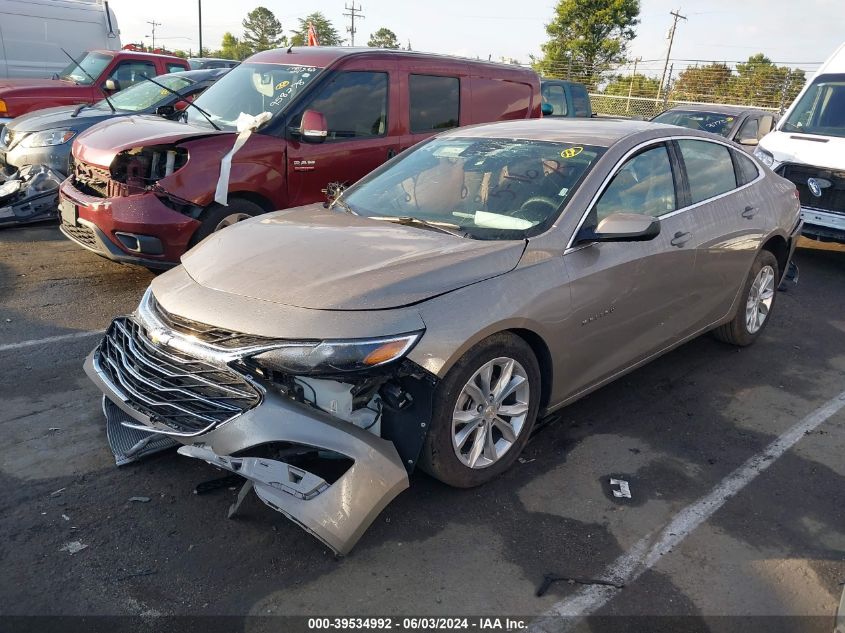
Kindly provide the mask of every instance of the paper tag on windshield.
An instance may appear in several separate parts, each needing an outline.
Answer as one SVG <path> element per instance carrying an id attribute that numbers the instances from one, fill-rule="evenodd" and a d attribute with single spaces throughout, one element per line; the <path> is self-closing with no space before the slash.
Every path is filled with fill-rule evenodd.
<path id="1" fill-rule="evenodd" d="M 434 156 L 438 158 L 455 158 L 460 156 L 465 151 L 466 147 L 465 145 L 454 145 L 452 146 L 442 146 L 437 148 L 433 153 Z"/>
<path id="2" fill-rule="evenodd" d="M 568 194 L 569 188 L 565 187 L 561 189 L 558 195 L 561 197 L 565 197 Z"/>

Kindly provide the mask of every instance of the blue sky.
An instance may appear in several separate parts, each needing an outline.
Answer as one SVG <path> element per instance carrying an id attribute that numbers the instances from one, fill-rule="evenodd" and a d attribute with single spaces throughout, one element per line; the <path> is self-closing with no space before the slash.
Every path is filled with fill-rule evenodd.
<path id="1" fill-rule="evenodd" d="M 665 57 L 671 10 L 678 8 L 689 20 L 679 23 L 672 58 L 729 61 L 744 60 L 751 54 L 761 51 L 777 62 L 801 63 L 807 70 L 825 59 L 845 38 L 845 2 L 841 0 L 743 0 L 713 0 L 682 3 L 664 0 L 641 0 L 641 22 L 629 54 L 653 61 Z M 421 3 L 404 0 L 361 0 L 365 19 L 360 21 L 355 43 L 365 44 L 370 33 L 385 25 L 396 32 L 404 46 L 409 39 L 415 50 L 494 58 L 508 57 L 527 62 L 531 53 L 537 55 L 546 36 L 544 26 L 553 15 L 553 0 L 427 0 Z M 149 19 L 163 24 L 157 28 L 157 38 L 171 48 L 197 48 L 196 1 L 134 0 L 110 0 L 121 28 L 123 42 L 138 41 L 150 34 Z M 222 34 L 227 30 L 240 34 L 243 16 L 260 3 L 275 13 L 287 31 L 297 26 L 297 18 L 319 9 L 341 30 L 345 31 L 344 0 L 312 0 L 308 2 L 286 2 L 271 0 L 244 3 L 221 0 L 203 0 L 203 46 L 218 47 Z M 660 64 L 646 63 L 647 70 Z"/>

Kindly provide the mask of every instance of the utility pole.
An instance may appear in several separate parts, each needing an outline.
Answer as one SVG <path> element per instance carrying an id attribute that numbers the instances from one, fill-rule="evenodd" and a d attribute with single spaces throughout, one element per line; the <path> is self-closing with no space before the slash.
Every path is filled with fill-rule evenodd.
<path id="1" fill-rule="evenodd" d="M 152 43 L 151 48 L 155 51 L 155 30 L 157 26 L 161 26 L 163 24 L 153 21 L 148 21 L 146 22 L 152 26 L 152 35 L 151 33 Z"/>
<path id="2" fill-rule="evenodd" d="M 631 77 L 631 81 L 629 86 L 629 90 L 628 97 L 626 105 L 626 113 L 630 111 L 630 104 L 632 96 L 633 85 L 636 78 L 636 74 L 638 62 L 643 59 L 640 57 L 635 57 L 634 62 L 633 73 Z"/>
<path id="3" fill-rule="evenodd" d="M 198 30 L 199 38 L 199 57 L 203 56 L 202 30 L 202 0 L 198 0 L 198 24 L 199 32 Z"/>
<path id="4" fill-rule="evenodd" d="M 659 101 L 666 76 L 672 47 L 677 25 L 679 19 L 687 20 L 687 17 L 680 14 L 679 9 L 669 13 L 673 18 L 673 23 L 669 32 L 669 44 L 666 56 L 661 82 L 658 88 L 657 99 Z"/>
<path id="5" fill-rule="evenodd" d="M 343 15 L 350 18 L 351 25 L 346 29 L 350 34 L 351 46 L 355 46 L 355 32 L 356 34 L 355 22 L 356 18 L 362 19 L 366 17 L 361 14 L 362 8 L 360 2 L 356 9 L 354 1 L 353 1 L 351 6 L 344 5 L 344 8 L 350 13 L 344 13 Z"/>

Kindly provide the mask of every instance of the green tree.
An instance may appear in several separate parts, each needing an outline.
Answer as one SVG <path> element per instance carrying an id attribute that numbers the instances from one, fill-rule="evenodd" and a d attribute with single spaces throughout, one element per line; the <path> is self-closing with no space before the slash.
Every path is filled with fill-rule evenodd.
<path id="1" fill-rule="evenodd" d="M 729 89 L 730 96 L 741 103 L 751 105 L 773 107 L 778 107 L 783 99 L 787 104 L 792 101 L 803 86 L 805 79 L 804 72 L 799 69 L 791 69 L 785 66 L 779 67 L 763 54 L 759 53 L 749 57 L 747 62 L 737 64 L 736 75 L 731 78 Z"/>
<path id="2" fill-rule="evenodd" d="M 532 59 L 534 69 L 545 76 L 562 78 L 567 77 L 585 82 L 592 90 L 597 85 L 602 74 L 612 65 L 624 61 L 628 43 L 635 37 L 634 27 L 639 23 L 640 0 L 559 0 L 551 22 L 545 26 L 549 39 L 542 47 L 543 55 L 542 59 Z"/>
<path id="3" fill-rule="evenodd" d="M 730 83 L 732 79 L 732 71 L 726 64 L 714 62 L 713 63 L 701 66 L 696 65 L 688 67 L 678 75 L 671 88 L 670 96 L 671 100 L 686 101 L 710 101 L 721 102 L 729 99 L 730 91 Z"/>
<path id="4" fill-rule="evenodd" d="M 260 6 L 248 13 L 242 24 L 244 31 L 241 41 L 252 53 L 281 47 L 287 45 L 287 39 L 283 34 L 283 29 L 281 24 L 269 9 Z"/>
<path id="5" fill-rule="evenodd" d="M 299 19 L 299 30 L 293 31 L 290 43 L 295 46 L 305 46 L 307 43 L 307 35 L 309 22 L 313 25 L 317 35 L 320 46 L 337 46 L 342 45 L 343 41 L 338 32 L 329 20 L 321 12 L 314 12 L 306 17 Z"/>
<path id="6" fill-rule="evenodd" d="M 370 36 L 367 46 L 371 47 L 389 49 L 399 49 L 400 47 L 396 34 L 388 28 L 382 27 L 372 34 Z"/>
<path id="7" fill-rule="evenodd" d="M 655 98 L 657 94 L 658 88 L 660 82 L 658 78 L 650 77 L 639 73 L 627 76 L 617 75 L 611 77 L 602 92 L 607 95 L 622 96 L 626 97 L 630 94 L 632 97 Z"/>
<path id="8" fill-rule="evenodd" d="M 217 57 L 226 59 L 243 60 L 251 54 L 249 46 L 231 33 L 226 31 L 223 36 L 220 49 L 208 53 L 212 57 Z"/>

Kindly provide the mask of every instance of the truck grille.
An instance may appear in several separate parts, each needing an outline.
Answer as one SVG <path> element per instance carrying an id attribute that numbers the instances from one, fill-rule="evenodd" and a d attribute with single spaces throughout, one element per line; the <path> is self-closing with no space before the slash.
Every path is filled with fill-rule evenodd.
<path id="1" fill-rule="evenodd" d="M 73 178 L 72 182 L 75 188 L 84 194 L 103 198 L 110 197 L 110 191 L 109 187 L 111 179 L 109 170 L 91 165 L 81 162 L 75 162 L 73 166 Z"/>
<path id="2" fill-rule="evenodd" d="M 65 233 L 75 241 L 83 245 L 93 249 L 98 249 L 99 246 L 96 239 L 93 229 L 86 226 L 74 226 L 63 222 L 62 227 Z"/>
<path id="3" fill-rule="evenodd" d="M 231 349 L 270 344 L 275 340 L 257 336 L 245 334 L 212 326 L 172 314 L 161 307 L 152 295 L 150 295 L 150 308 L 164 325 L 175 331 L 195 338 L 205 343 L 226 349 Z"/>
<path id="4" fill-rule="evenodd" d="M 791 164 L 785 164 L 778 168 L 778 174 L 795 184 L 798 191 L 801 205 L 806 207 L 841 213 L 845 212 L 845 172 L 811 166 Z M 808 179 L 813 178 L 829 182 L 831 186 L 822 188 L 822 195 L 818 198 L 812 193 L 808 185 Z"/>
<path id="5" fill-rule="evenodd" d="M 262 400 L 259 393 L 240 373 L 196 359 L 174 349 L 154 343 L 139 324 L 130 318 L 122 317 L 113 321 L 99 347 L 98 364 L 110 381 L 127 396 L 131 405 L 152 419 L 169 427 L 177 434 L 188 435 L 199 434 L 239 415 L 257 405 Z"/>

